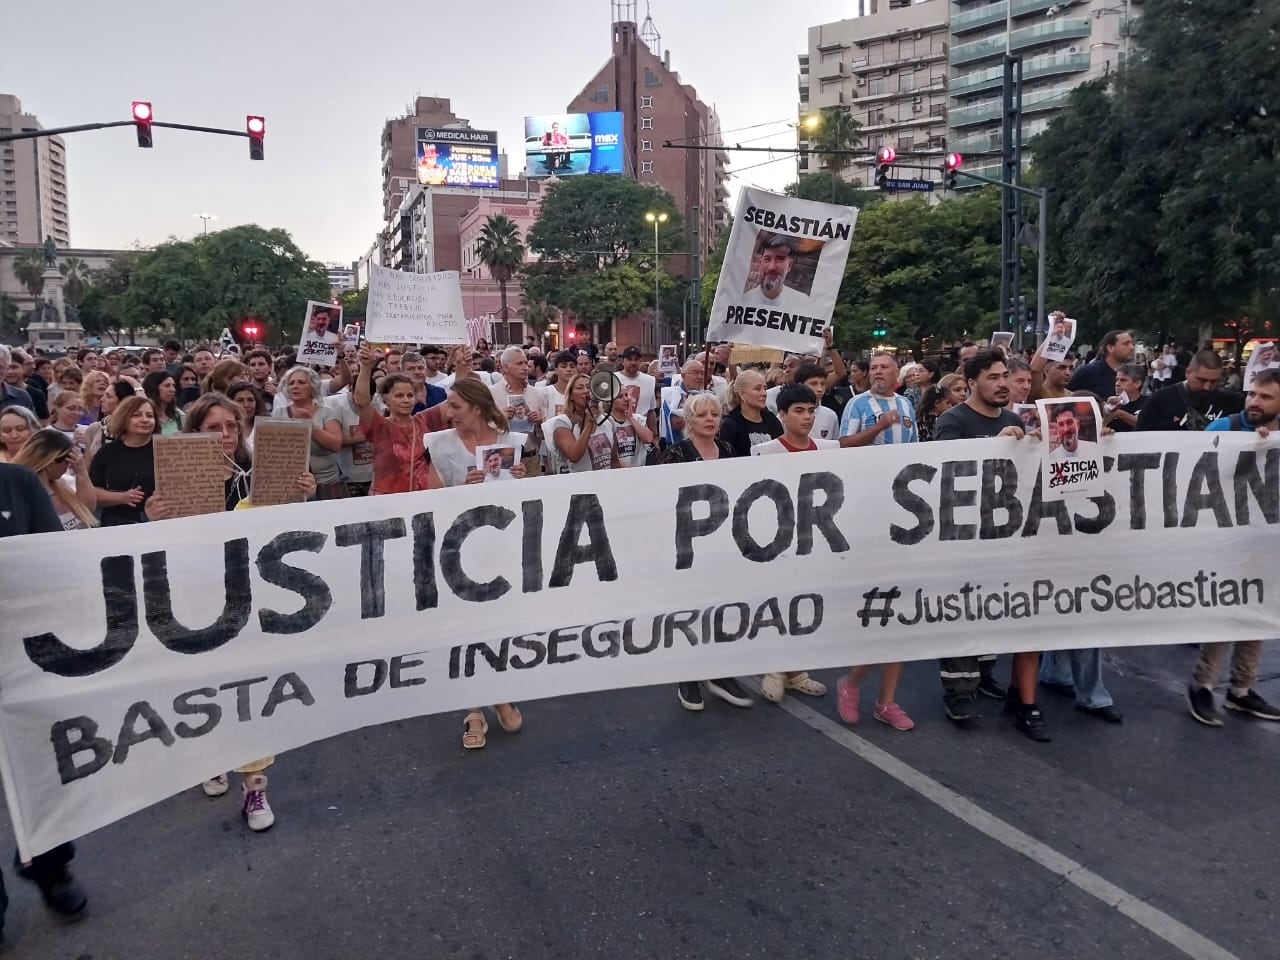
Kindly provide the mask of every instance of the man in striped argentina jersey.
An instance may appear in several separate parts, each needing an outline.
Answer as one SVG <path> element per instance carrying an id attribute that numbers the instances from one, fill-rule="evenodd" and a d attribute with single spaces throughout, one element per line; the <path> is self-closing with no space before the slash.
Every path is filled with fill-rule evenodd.
<path id="1" fill-rule="evenodd" d="M 857 447 L 870 445 L 911 443 L 919 440 L 914 410 L 910 402 L 895 392 L 898 379 L 898 366 L 892 355 L 886 352 L 877 352 L 871 359 L 869 377 L 870 385 L 867 391 L 853 397 L 845 407 L 840 423 L 840 443 L 842 447 Z"/>

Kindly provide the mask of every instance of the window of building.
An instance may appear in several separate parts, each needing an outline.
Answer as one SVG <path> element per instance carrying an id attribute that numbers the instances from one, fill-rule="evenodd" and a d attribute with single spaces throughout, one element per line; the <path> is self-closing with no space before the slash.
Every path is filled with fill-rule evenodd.
<path id="1" fill-rule="evenodd" d="M 640 173 L 654 173 L 654 161 L 650 160 L 640 161 Z"/>
<path id="2" fill-rule="evenodd" d="M 653 97 L 649 96 L 641 96 L 640 108 L 645 109 L 653 109 Z"/>
<path id="3" fill-rule="evenodd" d="M 647 129 L 651 130 L 654 129 L 653 124 L 653 117 L 641 117 L 641 129 Z"/>
<path id="4" fill-rule="evenodd" d="M 911 137 L 907 137 L 898 139 L 896 149 L 898 153 L 903 154 L 911 152 L 914 147 L 914 139 Z"/>
<path id="5" fill-rule="evenodd" d="M 915 55 L 915 44 L 913 38 L 904 38 L 900 40 L 898 53 L 899 59 L 904 60 L 912 59 Z"/>
<path id="6" fill-rule="evenodd" d="M 867 90 L 869 96 L 873 96 L 880 95 L 886 92 L 886 84 L 884 78 L 874 78 L 869 80 Z"/>
<path id="7" fill-rule="evenodd" d="M 929 113 L 930 117 L 941 117 L 945 115 L 945 104 L 940 103 L 930 104 Z"/>
<path id="8" fill-rule="evenodd" d="M 868 124 L 877 124 L 885 122 L 885 115 L 883 110 L 868 110 L 867 120 Z"/>
<path id="9" fill-rule="evenodd" d="M 647 139 L 642 139 L 640 143 L 640 147 L 641 151 L 647 152 L 651 152 L 653 150 L 652 141 Z"/>
<path id="10" fill-rule="evenodd" d="M 914 74 L 910 72 L 904 72 L 899 74 L 899 92 L 906 92 L 912 91 L 915 87 L 915 81 Z"/>
<path id="11" fill-rule="evenodd" d="M 867 61 L 869 65 L 877 65 L 885 62 L 885 52 L 883 43 L 874 43 L 867 49 Z"/>

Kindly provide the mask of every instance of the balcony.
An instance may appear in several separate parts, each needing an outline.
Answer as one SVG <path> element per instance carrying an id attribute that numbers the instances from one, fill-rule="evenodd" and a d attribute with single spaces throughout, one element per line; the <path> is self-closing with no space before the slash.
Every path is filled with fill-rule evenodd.
<path id="1" fill-rule="evenodd" d="M 1064 7 L 1064 0 L 1012 0 L 1012 16 L 1017 17 L 1035 13 L 1042 13 L 1054 6 Z"/>
<path id="2" fill-rule="evenodd" d="M 952 14 L 950 20 L 950 27 L 953 35 L 957 35 L 984 27 L 994 23 L 1002 22 L 1007 18 L 1008 2 L 997 2 L 978 7 L 974 7 L 962 12 Z"/>
<path id="3" fill-rule="evenodd" d="M 948 125 L 954 129 L 974 125 L 999 119 L 1002 115 L 1002 101 L 998 98 L 985 103 L 953 109 L 948 114 Z M 1022 99 L 1022 110 L 1024 114 L 1049 110 L 1055 110 L 1066 104 L 1070 94 L 1070 89 L 1055 89 L 1024 95 Z"/>
<path id="4" fill-rule="evenodd" d="M 847 65 L 842 61 L 835 61 L 823 64 L 818 67 L 818 79 L 822 82 L 836 81 L 848 77 L 848 72 Z"/>
<path id="5" fill-rule="evenodd" d="M 1011 36 L 1011 50 L 1016 51 L 1057 40 L 1079 37 L 1086 37 L 1090 35 L 1091 26 L 1088 17 L 1078 19 L 1055 19 L 1030 27 L 1014 30 Z"/>
<path id="6" fill-rule="evenodd" d="M 1025 61 L 1023 69 L 1023 81 L 1055 75 L 1086 71 L 1090 68 L 1090 53 L 1063 54 L 1040 57 Z M 973 72 L 950 80 L 948 84 L 948 92 L 953 96 L 965 95 L 1001 87 L 1003 80 L 1003 65 L 992 68 Z"/>
<path id="7" fill-rule="evenodd" d="M 1001 33 L 992 37 L 980 41 L 952 46 L 950 50 L 949 63 L 954 66 L 990 58 L 1002 56 L 1005 51 L 1005 34 Z"/>
<path id="8" fill-rule="evenodd" d="M 848 50 L 849 44 L 845 42 L 836 40 L 819 43 L 816 47 L 817 51 L 821 53 L 827 53 Z"/>

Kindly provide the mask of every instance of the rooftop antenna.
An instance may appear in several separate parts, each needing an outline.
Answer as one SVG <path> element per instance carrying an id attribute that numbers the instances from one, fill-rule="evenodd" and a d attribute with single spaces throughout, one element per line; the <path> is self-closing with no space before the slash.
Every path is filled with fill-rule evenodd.
<path id="1" fill-rule="evenodd" d="M 646 0 L 646 17 L 640 29 L 640 38 L 654 56 L 661 58 L 662 54 L 661 37 L 652 18 L 649 1 Z"/>
<path id="2" fill-rule="evenodd" d="M 637 14 L 637 0 L 611 0 L 612 14 L 614 23 L 635 23 Z"/>

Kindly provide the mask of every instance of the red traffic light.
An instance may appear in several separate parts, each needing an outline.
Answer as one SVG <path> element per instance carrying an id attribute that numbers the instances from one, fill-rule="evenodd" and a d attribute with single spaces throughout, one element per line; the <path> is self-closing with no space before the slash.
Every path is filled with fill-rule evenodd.
<path id="1" fill-rule="evenodd" d="M 249 136 L 250 160 L 264 160 L 264 152 L 265 119 L 261 116 L 249 115 L 246 119 L 246 131 Z"/>
<path id="2" fill-rule="evenodd" d="M 896 159 L 896 152 L 894 148 L 887 146 L 882 146 L 877 152 L 877 162 L 882 165 L 886 164 L 890 164 Z"/>
<path id="3" fill-rule="evenodd" d="M 131 112 L 135 125 L 138 146 L 142 148 L 149 148 L 153 147 L 152 132 L 153 113 L 151 103 L 147 101 L 132 101 Z"/>
<path id="4" fill-rule="evenodd" d="M 250 342 L 256 342 L 260 338 L 262 331 L 260 324 L 255 321 L 246 321 L 240 324 L 240 331 L 242 340 Z"/>
<path id="5" fill-rule="evenodd" d="M 963 163 L 963 156 L 958 153 L 950 153 L 946 155 L 944 162 L 947 170 L 952 171 L 960 168 Z"/>

